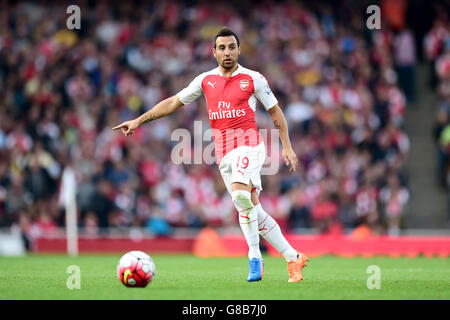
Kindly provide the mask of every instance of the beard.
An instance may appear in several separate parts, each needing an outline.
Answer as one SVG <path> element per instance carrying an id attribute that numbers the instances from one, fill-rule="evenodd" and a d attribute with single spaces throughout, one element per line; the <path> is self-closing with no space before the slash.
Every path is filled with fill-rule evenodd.
<path id="1" fill-rule="evenodd" d="M 231 69 L 235 67 L 236 63 L 237 62 L 233 60 L 230 62 L 226 62 L 224 61 L 226 60 L 222 61 L 221 66 L 225 69 Z"/>

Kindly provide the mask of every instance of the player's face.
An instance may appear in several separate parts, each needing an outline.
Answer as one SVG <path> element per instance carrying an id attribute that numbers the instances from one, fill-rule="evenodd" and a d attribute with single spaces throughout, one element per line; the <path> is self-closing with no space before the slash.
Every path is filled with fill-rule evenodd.
<path id="1" fill-rule="evenodd" d="M 232 69 L 236 64 L 240 53 L 240 49 L 234 36 L 225 36 L 216 38 L 216 48 L 213 50 L 215 58 L 216 58 L 220 66 L 226 69 Z"/>

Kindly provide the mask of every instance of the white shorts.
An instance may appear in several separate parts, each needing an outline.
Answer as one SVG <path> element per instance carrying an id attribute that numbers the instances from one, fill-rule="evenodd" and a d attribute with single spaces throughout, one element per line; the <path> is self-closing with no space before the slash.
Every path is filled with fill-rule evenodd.
<path id="1" fill-rule="evenodd" d="M 246 146 L 241 146 L 226 154 L 219 165 L 219 169 L 228 192 L 232 194 L 231 185 L 232 183 L 237 182 L 249 185 L 251 181 L 258 194 L 262 189 L 260 173 L 266 158 L 266 150 L 265 145 L 262 141 L 258 146 L 254 147 Z"/>

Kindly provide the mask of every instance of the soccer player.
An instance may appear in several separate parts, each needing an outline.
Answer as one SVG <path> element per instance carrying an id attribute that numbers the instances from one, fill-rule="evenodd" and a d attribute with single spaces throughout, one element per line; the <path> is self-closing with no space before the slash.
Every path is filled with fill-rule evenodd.
<path id="1" fill-rule="evenodd" d="M 257 72 L 245 68 L 238 63 L 240 44 L 237 35 L 228 28 L 223 28 L 215 35 L 213 52 L 218 64 L 217 68 L 199 75 L 185 88 L 175 95 L 160 102 L 150 110 L 133 120 L 127 121 L 113 128 L 113 130 L 120 129 L 125 136 L 131 135 L 136 128 L 143 124 L 171 114 L 181 107 L 192 102 L 204 94 L 206 98 L 210 123 L 213 134 L 217 163 L 227 189 L 238 212 L 240 225 L 248 245 L 249 269 L 247 281 L 260 281 L 263 276 L 263 261 L 258 240 L 260 235 L 285 257 L 288 265 L 289 282 L 302 282 L 302 269 L 308 260 L 306 256 L 292 248 L 283 235 L 278 224 L 262 207 L 258 199 L 259 194 L 262 190 L 260 173 L 266 157 L 266 149 L 262 138 L 257 130 L 255 119 L 256 103 L 258 99 L 270 115 L 275 126 L 279 131 L 279 135 L 283 146 L 282 155 L 291 172 L 295 172 L 298 164 L 297 157 L 292 148 L 284 115 L 264 76 Z"/>

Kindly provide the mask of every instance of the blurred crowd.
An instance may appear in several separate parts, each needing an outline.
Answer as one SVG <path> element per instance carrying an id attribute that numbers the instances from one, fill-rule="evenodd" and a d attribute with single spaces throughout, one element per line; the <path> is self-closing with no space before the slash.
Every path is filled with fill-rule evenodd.
<path id="1" fill-rule="evenodd" d="M 81 2 L 81 30 L 66 29 L 66 5 L 58 2 L 42 5 L 25 2 L 11 5 L 1 13 L 0 54 L 0 227 L 17 224 L 30 235 L 49 234 L 65 224 L 64 210 L 59 198 L 62 171 L 68 166 L 75 170 L 78 183 L 77 201 L 79 226 L 86 232 L 95 234 L 106 227 L 124 228 L 144 227 L 156 234 L 168 235 L 177 227 L 237 226 L 237 214 L 223 183 L 216 164 L 175 164 L 170 158 L 175 143 L 170 136 L 175 128 L 185 128 L 193 132 L 194 120 L 201 120 L 205 129 L 209 128 L 206 105 L 203 97 L 171 115 L 141 127 L 130 138 L 111 130 L 113 126 L 142 114 L 161 100 L 179 92 L 198 74 L 218 66 L 212 55 L 213 36 L 223 26 L 227 26 L 240 36 L 241 50 L 240 64 L 265 75 L 286 116 L 294 149 L 299 158 L 300 168 L 294 175 L 282 164 L 277 174 L 262 176 L 263 188 L 260 199 L 263 206 L 286 231 L 301 228 L 317 228 L 324 233 L 342 233 L 344 229 L 366 227 L 372 233 L 399 234 L 409 195 L 404 164 L 409 148 L 409 140 L 402 128 L 408 103 L 414 100 L 415 40 L 407 26 L 383 24 L 381 30 L 370 30 L 365 27 L 365 2 L 344 1 L 347 6 L 321 1 L 306 5 L 295 1 L 279 3 L 261 2 L 256 6 L 247 1 L 214 3 L 205 1 L 105 2 Z M 270 118 L 263 108 L 258 108 L 256 119 L 259 128 L 273 128 Z M 448 72 L 448 37 L 446 47 L 431 57 Z M 440 88 L 446 92 L 441 109 L 448 111 L 448 73 Z M 442 141 L 450 136 L 444 128 Z M 442 26 L 430 31 L 440 34 Z"/>
<path id="2" fill-rule="evenodd" d="M 423 45 L 425 53 L 431 69 L 431 78 L 430 84 L 437 94 L 438 100 L 436 111 L 436 119 L 433 132 L 433 136 L 437 152 L 437 175 L 440 185 L 449 191 L 449 218 L 450 216 L 450 25 L 447 14 L 443 13 L 434 22 L 431 30 L 426 34 Z"/>

